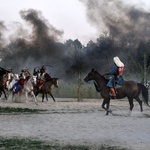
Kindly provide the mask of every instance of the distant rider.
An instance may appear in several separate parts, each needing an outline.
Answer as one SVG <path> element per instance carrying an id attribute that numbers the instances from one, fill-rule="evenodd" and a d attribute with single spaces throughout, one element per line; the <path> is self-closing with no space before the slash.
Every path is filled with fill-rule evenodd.
<path id="1" fill-rule="evenodd" d="M 36 69 L 34 69 L 34 71 L 33 75 L 36 75 L 37 77 L 37 88 L 40 89 L 41 89 L 41 88 L 43 85 L 43 83 L 48 81 L 51 80 L 51 76 L 46 72 L 46 68 L 47 67 L 43 66 L 41 68 L 36 71 Z"/>
<path id="2" fill-rule="evenodd" d="M 17 83 L 15 83 L 15 85 L 13 87 L 14 93 L 16 93 L 23 89 L 25 83 L 27 82 L 31 75 L 28 70 L 27 68 L 23 68 L 19 76 L 19 79 Z"/>

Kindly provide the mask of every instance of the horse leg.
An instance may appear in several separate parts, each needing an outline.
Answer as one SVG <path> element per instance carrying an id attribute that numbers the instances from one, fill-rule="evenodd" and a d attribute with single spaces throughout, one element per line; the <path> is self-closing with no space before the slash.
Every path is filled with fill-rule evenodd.
<path id="1" fill-rule="evenodd" d="M 48 102 L 48 97 L 46 92 L 46 99 Z"/>
<path id="2" fill-rule="evenodd" d="M 26 103 L 28 103 L 28 92 L 26 90 L 25 95 L 26 99 Z"/>
<path id="3" fill-rule="evenodd" d="M 34 100 L 34 101 L 36 104 L 37 106 L 37 100 L 35 95 L 33 91 L 31 91 L 31 95 L 33 96 Z"/>
<path id="4" fill-rule="evenodd" d="M 141 112 L 143 111 L 142 102 L 139 98 L 140 97 L 136 97 L 135 100 L 139 103 Z"/>
<path id="5" fill-rule="evenodd" d="M 2 91 L 4 94 L 6 101 L 7 99 L 7 98 L 5 90 L 3 89 Z"/>
<path id="6" fill-rule="evenodd" d="M 130 107 L 130 111 L 132 111 L 134 106 L 133 102 L 133 98 L 128 98 Z"/>
<path id="7" fill-rule="evenodd" d="M 44 92 L 42 95 L 42 102 L 44 102 Z"/>
<path id="8" fill-rule="evenodd" d="M 109 111 L 109 109 L 110 99 L 104 99 L 102 104 L 102 108 L 106 110 L 106 115 L 110 114 L 108 113 L 112 111 Z M 106 104 L 106 109 L 105 107 Z"/>
<path id="9" fill-rule="evenodd" d="M 55 103 L 55 98 L 53 96 L 51 92 L 49 92 L 49 94 L 52 98 Z"/>
<path id="10" fill-rule="evenodd" d="M 2 91 L 0 91 L 0 98 L 2 95 Z"/>
<path id="11" fill-rule="evenodd" d="M 12 103 L 14 100 L 15 93 L 13 91 L 12 96 Z"/>

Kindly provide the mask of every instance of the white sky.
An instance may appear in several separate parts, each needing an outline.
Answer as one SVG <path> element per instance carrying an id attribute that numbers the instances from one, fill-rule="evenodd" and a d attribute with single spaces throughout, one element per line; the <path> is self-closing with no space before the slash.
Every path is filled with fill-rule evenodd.
<path id="1" fill-rule="evenodd" d="M 84 5 L 78 0 L 0 0 L 0 21 L 4 21 L 5 25 L 11 24 L 13 22 L 17 22 L 17 21 L 22 23 L 24 22 L 21 18 L 19 14 L 20 10 L 27 10 L 31 8 L 37 10 L 41 11 L 44 18 L 48 20 L 49 23 L 59 30 L 65 31 L 64 32 L 63 36 L 64 40 L 71 39 L 78 39 L 83 43 L 81 44 L 86 44 L 90 39 L 93 40 L 97 39 L 98 34 L 95 28 L 90 25 L 87 20 L 86 15 L 86 9 Z M 143 5 L 149 9 L 150 8 L 150 4 L 149 0 L 131 0 L 127 3 L 140 3 L 141 7 Z"/>

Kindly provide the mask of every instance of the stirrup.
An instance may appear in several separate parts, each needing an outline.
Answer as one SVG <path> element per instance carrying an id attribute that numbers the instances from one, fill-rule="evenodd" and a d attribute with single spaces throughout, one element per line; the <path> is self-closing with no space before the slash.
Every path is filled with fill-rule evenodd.
<path id="1" fill-rule="evenodd" d="M 111 99 L 116 99 L 116 96 L 111 96 L 110 95 Z"/>
<path id="2" fill-rule="evenodd" d="M 112 99 L 116 99 L 117 95 L 117 92 L 115 90 L 116 95 L 115 96 L 111 94 L 113 93 L 109 92 L 110 98 Z"/>
<path id="3" fill-rule="evenodd" d="M 113 96 L 111 92 L 109 92 L 109 94 L 111 97 L 115 97 L 117 96 L 117 92 L 115 92 L 116 94 L 116 96 Z"/>

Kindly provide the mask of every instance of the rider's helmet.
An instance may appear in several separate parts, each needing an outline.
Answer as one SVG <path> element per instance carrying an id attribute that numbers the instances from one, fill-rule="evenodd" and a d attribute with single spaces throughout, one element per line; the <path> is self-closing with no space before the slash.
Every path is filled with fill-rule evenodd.
<path id="1" fill-rule="evenodd" d="M 26 68 L 22 68 L 22 72 L 25 72 L 26 70 Z"/>
<path id="2" fill-rule="evenodd" d="M 40 73 L 41 73 L 41 69 L 38 69 L 37 72 Z"/>
<path id="3" fill-rule="evenodd" d="M 29 72 L 28 68 L 26 66 L 25 71 L 25 72 Z"/>
<path id="4" fill-rule="evenodd" d="M 8 68 L 8 71 L 9 73 L 12 72 L 12 68 Z"/>

